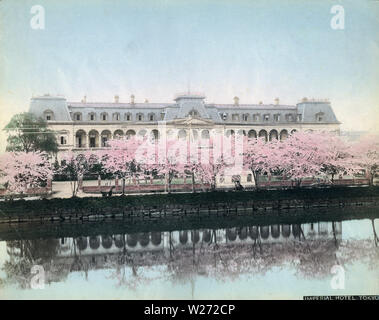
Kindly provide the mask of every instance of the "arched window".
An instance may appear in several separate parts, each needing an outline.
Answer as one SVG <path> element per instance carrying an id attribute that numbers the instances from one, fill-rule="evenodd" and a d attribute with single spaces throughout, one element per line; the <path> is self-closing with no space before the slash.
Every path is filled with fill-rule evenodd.
<path id="1" fill-rule="evenodd" d="M 115 137 L 113 138 L 119 139 L 123 137 L 124 135 L 123 131 L 119 129 L 115 131 L 113 135 Z"/>
<path id="2" fill-rule="evenodd" d="M 182 129 L 178 132 L 178 138 L 181 139 L 186 139 L 187 135 L 187 134 L 186 130 Z"/>
<path id="3" fill-rule="evenodd" d="M 276 141 L 278 138 L 278 132 L 275 130 L 271 130 L 269 134 L 269 140 L 271 141 L 275 139 Z"/>
<path id="4" fill-rule="evenodd" d="M 266 142 L 267 140 L 267 131 L 265 130 L 261 130 L 259 133 L 259 138 L 264 138 Z"/>
<path id="5" fill-rule="evenodd" d="M 136 132 L 133 130 L 131 129 L 126 132 L 126 137 L 129 138 L 136 135 Z"/>
<path id="6" fill-rule="evenodd" d="M 98 131 L 95 130 L 91 130 L 89 133 L 89 147 L 91 148 L 95 148 L 99 147 L 99 135 Z"/>
<path id="7" fill-rule="evenodd" d="M 287 139 L 288 137 L 288 131 L 284 129 L 280 132 L 280 140 L 283 141 Z"/>
<path id="8" fill-rule="evenodd" d="M 101 147 L 107 147 L 107 142 L 111 139 L 111 135 L 112 136 L 110 131 L 108 130 L 103 130 L 101 133 Z"/>
<path id="9" fill-rule="evenodd" d="M 148 116 L 149 121 L 155 121 L 155 114 L 154 113 L 150 113 Z"/>
<path id="10" fill-rule="evenodd" d="M 150 134 L 151 138 L 153 141 L 157 141 L 159 138 L 159 131 L 157 129 L 153 129 L 155 130 L 152 130 Z"/>
<path id="11" fill-rule="evenodd" d="M 201 134 L 201 138 L 204 139 L 209 139 L 210 137 L 210 135 L 209 130 L 203 130 Z"/>
<path id="12" fill-rule="evenodd" d="M 78 130 L 75 135 L 76 143 L 76 147 L 79 148 L 85 148 L 86 146 L 86 132 L 83 130 Z"/>
<path id="13" fill-rule="evenodd" d="M 257 136 L 257 134 L 255 130 L 250 130 L 248 133 L 248 138 L 256 138 Z"/>

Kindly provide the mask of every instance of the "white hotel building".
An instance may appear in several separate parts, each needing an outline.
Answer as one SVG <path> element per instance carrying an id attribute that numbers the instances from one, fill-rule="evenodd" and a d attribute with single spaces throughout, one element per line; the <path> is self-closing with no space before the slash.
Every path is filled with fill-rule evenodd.
<path id="1" fill-rule="evenodd" d="M 234 104 L 206 104 L 204 95 L 184 94 L 176 97 L 173 103 L 136 103 L 133 95 L 128 103 L 120 102 L 118 96 L 114 97 L 114 102 L 86 102 L 85 98 L 80 102 L 69 102 L 63 97 L 46 95 L 31 98 L 30 112 L 47 120 L 49 127 L 57 133 L 58 141 L 60 150 L 79 150 L 101 148 L 105 146 L 106 141 L 116 136 L 135 135 L 151 135 L 155 137 L 160 136 L 159 129 L 164 123 L 169 136 L 182 137 L 208 137 L 211 129 L 220 134 L 231 135 L 229 133 L 246 134 L 250 137 L 260 136 L 269 139 L 283 139 L 294 130 L 323 130 L 339 132 L 340 123 L 337 119 L 329 102 L 325 101 L 304 99 L 296 105 L 282 105 L 277 98 L 274 104 L 240 104 L 238 97 L 234 98 Z"/>
<path id="2" fill-rule="evenodd" d="M 166 130 L 166 137 L 188 139 L 206 138 L 213 134 L 221 135 L 242 134 L 251 137 L 264 137 L 268 140 L 275 139 L 285 139 L 292 131 L 307 130 L 321 130 L 339 132 L 340 123 L 337 119 L 329 102 L 324 100 L 309 100 L 305 98 L 295 105 L 282 105 L 277 98 L 274 104 L 239 104 L 239 97 L 234 97 L 232 104 L 206 103 L 204 95 L 192 94 L 181 94 L 176 97 L 172 103 L 150 103 L 146 101 L 142 103 L 136 102 L 133 94 L 128 102 L 120 102 L 119 97 L 115 96 L 113 102 L 87 102 L 86 97 L 80 102 L 69 102 L 64 97 L 45 95 L 31 98 L 30 112 L 45 119 L 48 123 L 49 127 L 56 132 L 60 151 L 69 150 L 80 152 L 86 150 L 95 150 L 105 147 L 108 140 L 117 136 L 148 135 L 154 138 L 159 138 L 162 134 L 161 130 Z"/>

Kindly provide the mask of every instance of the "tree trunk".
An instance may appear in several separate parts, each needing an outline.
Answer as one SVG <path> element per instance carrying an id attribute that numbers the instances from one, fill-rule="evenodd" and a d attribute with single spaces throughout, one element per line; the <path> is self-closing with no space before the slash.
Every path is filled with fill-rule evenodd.
<path id="1" fill-rule="evenodd" d="M 254 180 L 256 190 L 260 189 L 259 188 L 258 178 L 259 174 L 253 170 L 252 171 L 252 172 Z"/>
<path id="2" fill-rule="evenodd" d="M 372 186 L 375 184 L 373 182 L 375 173 L 371 172 L 369 172 L 369 185 Z"/>
<path id="3" fill-rule="evenodd" d="M 125 194 L 125 177 L 123 177 L 122 180 L 122 196 L 126 195 Z"/>

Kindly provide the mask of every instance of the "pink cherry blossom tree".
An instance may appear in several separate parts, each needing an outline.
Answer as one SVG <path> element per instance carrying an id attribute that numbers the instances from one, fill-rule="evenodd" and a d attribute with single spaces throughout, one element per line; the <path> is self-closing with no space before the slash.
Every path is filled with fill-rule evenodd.
<path id="1" fill-rule="evenodd" d="M 150 172 L 154 171 L 159 175 L 164 175 L 166 188 L 168 193 L 172 192 L 171 191 L 171 185 L 173 180 L 176 176 L 180 176 L 185 173 L 188 157 L 187 143 L 176 139 L 161 139 L 152 147 L 155 149 L 145 149 L 147 150 L 145 154 L 146 160 L 142 162 L 145 170 Z"/>
<path id="2" fill-rule="evenodd" d="M 301 183 L 304 178 L 311 177 L 322 173 L 322 167 L 327 154 L 324 146 L 320 140 L 320 135 L 312 132 L 303 132 L 299 131 L 292 134 L 284 141 L 278 144 L 276 149 L 277 153 L 277 159 L 281 162 L 277 165 L 284 175 L 294 181 L 297 187 L 300 187 Z"/>
<path id="3" fill-rule="evenodd" d="M 378 170 L 379 166 L 379 136 L 377 135 L 370 134 L 362 137 L 356 142 L 351 146 L 351 151 L 353 155 L 353 158 L 351 162 L 354 171 L 357 172 L 364 170 L 368 177 L 370 186 L 374 185 L 373 184 L 375 175 Z"/>
<path id="4" fill-rule="evenodd" d="M 266 142 L 264 138 L 251 138 L 245 140 L 244 150 L 243 154 L 244 158 L 244 168 L 251 170 L 254 180 L 255 186 L 258 191 L 259 188 L 259 176 L 265 174 L 269 174 L 279 169 L 282 155 L 282 150 L 280 149 L 276 140 Z"/>
<path id="5" fill-rule="evenodd" d="M 46 153 L 35 151 L 37 152 L 7 152 L 0 155 L 0 183 L 6 186 L 9 191 L 13 193 L 23 193 L 27 191 L 27 189 L 39 187 L 46 183 L 47 179 L 52 179 L 52 167 L 49 161 L 48 156 Z"/>
<path id="6" fill-rule="evenodd" d="M 322 159 L 319 160 L 322 162 L 321 172 L 325 174 L 326 178 L 329 179 L 329 176 L 332 184 L 334 183 L 334 177 L 337 175 L 341 175 L 349 173 L 353 173 L 351 163 L 352 154 L 350 145 L 344 140 L 339 136 L 333 133 L 314 133 L 312 134 L 316 134 L 320 147 L 324 151 L 320 152 Z"/>
<path id="7" fill-rule="evenodd" d="M 122 179 L 122 195 L 126 194 L 125 193 L 125 180 L 129 178 L 135 178 L 139 176 L 140 170 L 138 163 L 136 159 L 136 154 L 137 150 L 141 144 L 141 140 L 134 136 L 123 139 L 115 139 L 108 141 L 109 149 L 105 150 L 102 156 L 104 169 L 108 172 L 114 174 Z"/>
<path id="8" fill-rule="evenodd" d="M 79 190 L 79 180 L 83 178 L 84 174 L 89 171 L 89 163 L 91 160 L 92 154 L 87 152 L 83 154 L 77 154 L 71 151 L 62 154 L 61 163 L 57 170 L 56 174 L 64 175 L 69 179 L 72 193 L 72 197 L 76 197 Z"/>
<path id="9" fill-rule="evenodd" d="M 215 143 L 214 139 L 210 138 L 211 139 L 200 139 L 197 145 L 192 150 L 190 162 L 191 169 L 198 178 L 204 184 L 209 184 L 213 192 L 216 188 L 217 177 L 224 174 L 227 168 L 229 168 L 231 165 L 230 155 L 222 153 L 222 150 L 217 150 L 222 145 Z"/>

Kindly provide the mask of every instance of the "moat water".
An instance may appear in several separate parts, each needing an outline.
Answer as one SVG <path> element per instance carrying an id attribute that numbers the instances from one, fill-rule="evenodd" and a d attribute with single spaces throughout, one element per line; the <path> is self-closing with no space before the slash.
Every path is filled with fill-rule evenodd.
<path id="1" fill-rule="evenodd" d="M 212 229 L 207 228 L 189 229 L 179 225 L 176 230 L 164 231 L 153 228 L 151 232 L 125 233 L 118 228 L 115 233 L 107 223 L 84 229 L 71 236 L 69 231 L 66 236 L 59 225 L 38 227 L 38 232 L 18 230 L 18 226 L 8 225 L 10 232 L 0 233 L 0 299 L 276 299 L 280 298 L 299 299 L 306 295 L 338 295 L 361 294 L 370 295 L 379 294 L 379 253 L 378 242 L 379 219 L 365 219 L 334 221 L 316 221 L 312 223 L 232 226 Z M 49 232 L 40 232 L 41 228 L 46 228 Z"/>

